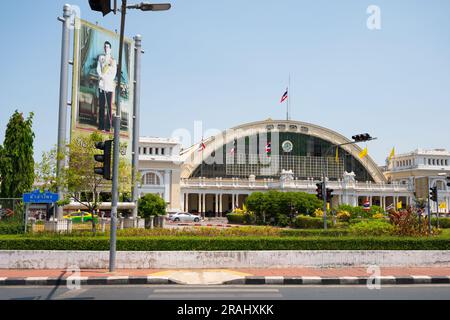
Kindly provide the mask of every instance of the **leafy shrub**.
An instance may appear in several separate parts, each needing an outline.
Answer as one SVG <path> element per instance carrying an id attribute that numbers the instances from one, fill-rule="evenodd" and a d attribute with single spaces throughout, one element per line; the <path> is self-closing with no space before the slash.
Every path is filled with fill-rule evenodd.
<path id="1" fill-rule="evenodd" d="M 383 209 L 380 207 L 375 205 L 371 206 L 370 210 L 365 210 L 364 208 L 357 206 L 359 207 L 354 207 L 349 205 L 343 204 L 339 206 L 337 211 L 346 211 L 350 213 L 351 215 L 351 219 L 357 219 L 370 218 L 379 213 L 384 213 Z"/>
<path id="2" fill-rule="evenodd" d="M 350 226 L 349 230 L 350 234 L 360 236 L 372 236 L 393 235 L 395 227 L 387 222 L 379 220 L 373 220 L 371 221 L 366 221 L 360 222 L 351 226 Z"/>
<path id="3" fill-rule="evenodd" d="M 351 216 L 351 214 L 347 211 L 341 210 L 343 211 L 338 211 L 337 215 L 337 219 L 344 222 L 348 222 L 350 220 Z"/>
<path id="4" fill-rule="evenodd" d="M 382 213 L 376 213 L 373 217 L 373 219 L 385 219 L 385 215 Z"/>
<path id="5" fill-rule="evenodd" d="M 254 224 L 255 221 L 255 217 L 253 213 L 248 212 L 246 213 L 231 213 L 227 214 L 227 218 L 229 223 L 238 224 Z"/>
<path id="6" fill-rule="evenodd" d="M 294 227 L 302 229 L 320 229 L 324 227 L 324 223 L 323 218 L 306 216 L 307 215 L 298 215 L 294 220 Z M 327 220 L 327 221 L 327 226 L 331 225 L 329 220 Z"/>
<path id="7" fill-rule="evenodd" d="M 449 229 L 450 227 L 450 218 L 439 218 L 439 227 L 445 229 Z M 432 226 L 437 226 L 437 218 L 432 218 L 431 223 L 432 221 Z"/>
<path id="8" fill-rule="evenodd" d="M 13 222 L 15 223 L 8 223 L 0 222 L 0 234 L 20 234 L 24 233 L 24 225 L 21 223 Z"/>
<path id="9" fill-rule="evenodd" d="M 160 216 L 166 214 L 166 204 L 164 200 L 158 195 L 152 194 L 147 194 L 138 200 L 138 212 L 140 217 L 144 218 L 148 218 L 152 216 Z"/>
<path id="10" fill-rule="evenodd" d="M 426 217 L 419 222 L 417 213 L 411 209 L 398 211 L 392 210 L 389 212 L 389 216 L 391 224 L 395 227 L 395 234 L 403 236 L 411 236 L 428 235 L 428 218 Z M 436 235 L 438 232 L 436 229 L 431 232 Z"/>
<path id="11" fill-rule="evenodd" d="M 240 213 L 231 213 L 227 214 L 228 223 L 238 224 L 242 224 L 244 223 L 244 219 L 245 215 Z"/>

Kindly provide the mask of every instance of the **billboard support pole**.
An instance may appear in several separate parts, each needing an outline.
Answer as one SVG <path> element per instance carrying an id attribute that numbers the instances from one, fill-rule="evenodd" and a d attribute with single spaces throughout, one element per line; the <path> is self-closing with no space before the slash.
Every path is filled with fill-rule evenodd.
<path id="1" fill-rule="evenodd" d="M 57 155 L 65 155 L 67 127 L 66 129 L 67 117 L 68 95 L 68 82 L 69 60 L 69 52 L 70 46 L 69 42 L 70 36 L 70 26 L 71 6 L 65 3 L 63 11 L 63 18 L 60 17 L 57 19 L 63 23 L 62 32 L 61 64 L 60 77 L 59 109 L 58 132 L 58 142 Z M 65 165 L 65 156 L 58 157 L 57 166 L 57 175 L 60 179 L 62 169 Z M 60 199 L 64 199 L 63 187 L 59 182 L 56 189 Z M 58 205 L 57 212 L 57 218 L 58 220 L 63 218 L 63 207 Z"/>
<path id="2" fill-rule="evenodd" d="M 120 154 L 120 138 L 121 116 L 120 94 L 121 94 L 122 64 L 124 42 L 124 38 L 127 4 L 127 0 L 122 0 L 121 17 L 120 42 L 119 49 L 119 60 L 117 76 L 118 76 L 118 82 L 116 92 L 116 113 L 114 117 L 114 139 L 113 162 L 112 200 L 110 232 L 110 251 L 109 272 L 115 272 L 116 252 L 116 231 L 118 207 L 118 196 L 119 198 L 118 189 L 119 168 Z"/>
<path id="3" fill-rule="evenodd" d="M 138 188 L 139 166 L 139 146 L 140 124 L 140 100 L 141 78 L 141 60 L 143 51 L 142 50 L 142 35 L 136 35 L 134 39 L 135 41 L 135 72 L 134 95 L 133 138 L 133 147 L 132 174 L 132 199 L 136 207 L 133 210 L 133 217 L 135 221 L 137 220 L 138 210 L 138 204 L 139 192 Z"/>

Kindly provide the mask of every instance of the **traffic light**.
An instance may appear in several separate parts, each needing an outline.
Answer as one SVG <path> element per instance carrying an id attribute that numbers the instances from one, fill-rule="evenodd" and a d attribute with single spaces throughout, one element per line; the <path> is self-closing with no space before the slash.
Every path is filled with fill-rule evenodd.
<path id="1" fill-rule="evenodd" d="M 332 199 L 334 195 L 333 194 L 334 190 L 332 189 L 327 188 L 326 190 L 327 198 L 328 201 L 331 202 L 331 198 Z"/>
<path id="2" fill-rule="evenodd" d="M 371 134 L 366 133 L 364 134 L 363 134 L 352 136 L 352 139 L 356 142 L 363 142 L 373 140 L 373 138 L 369 135 Z"/>
<path id="3" fill-rule="evenodd" d="M 104 165 L 101 167 L 95 167 L 94 172 L 99 175 L 102 175 L 104 179 L 108 180 L 112 180 L 111 177 L 111 162 L 112 148 L 113 140 L 108 140 L 104 142 L 99 142 L 95 144 L 96 149 L 102 150 L 104 154 L 95 155 L 94 158 L 96 162 L 100 162 Z"/>
<path id="4" fill-rule="evenodd" d="M 323 183 L 317 183 L 316 186 L 317 186 L 316 193 L 317 191 L 317 195 L 316 195 L 319 200 L 323 200 Z"/>
<path id="5" fill-rule="evenodd" d="M 89 0 L 89 4 L 92 10 L 94 11 L 98 11 L 103 13 L 103 16 L 105 16 L 111 12 L 112 11 L 113 11 L 111 7 L 111 0 Z"/>
<path id="6" fill-rule="evenodd" d="M 434 187 L 430 188 L 430 199 L 435 202 L 437 202 L 438 198 L 437 189 L 437 187 Z"/>

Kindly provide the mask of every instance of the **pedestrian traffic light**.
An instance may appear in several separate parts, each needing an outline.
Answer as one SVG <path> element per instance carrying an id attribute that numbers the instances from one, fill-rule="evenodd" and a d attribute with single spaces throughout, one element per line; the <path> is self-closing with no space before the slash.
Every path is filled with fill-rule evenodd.
<path id="1" fill-rule="evenodd" d="M 103 16 L 105 16 L 111 12 L 112 11 L 111 4 L 111 0 L 89 0 L 89 4 L 92 10 L 94 11 L 98 11 L 103 13 Z"/>
<path id="2" fill-rule="evenodd" d="M 328 201 L 332 201 L 330 200 L 332 199 L 334 195 L 333 196 L 334 189 L 330 189 L 328 188 L 326 189 L 327 199 Z"/>
<path id="3" fill-rule="evenodd" d="M 319 200 L 323 200 L 323 183 L 317 183 L 316 186 L 317 186 L 316 193 L 317 191 L 317 195 L 316 195 Z"/>
<path id="4" fill-rule="evenodd" d="M 94 172 L 99 175 L 102 175 L 104 179 L 108 180 L 112 180 L 111 177 L 111 160 L 112 148 L 113 140 L 108 140 L 104 142 L 99 142 L 95 144 L 96 149 L 102 150 L 104 154 L 99 154 L 94 156 L 95 161 L 98 162 L 102 163 L 104 165 L 101 167 L 95 167 Z"/>
<path id="5" fill-rule="evenodd" d="M 352 139 L 356 142 L 363 142 L 373 140 L 373 138 L 369 135 L 371 134 L 366 133 L 364 134 L 363 134 L 352 136 Z"/>
<path id="6" fill-rule="evenodd" d="M 437 202 L 438 198 L 437 189 L 437 187 L 434 187 L 430 188 L 430 199 L 435 202 Z"/>

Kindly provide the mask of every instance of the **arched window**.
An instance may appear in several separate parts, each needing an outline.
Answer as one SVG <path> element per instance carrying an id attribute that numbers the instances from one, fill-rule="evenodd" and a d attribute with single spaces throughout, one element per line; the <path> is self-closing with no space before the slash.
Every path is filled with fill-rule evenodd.
<path id="1" fill-rule="evenodd" d="M 160 178 L 154 173 L 146 173 L 143 177 L 142 181 L 143 185 L 160 185 Z"/>

